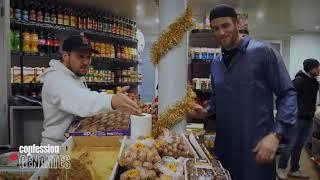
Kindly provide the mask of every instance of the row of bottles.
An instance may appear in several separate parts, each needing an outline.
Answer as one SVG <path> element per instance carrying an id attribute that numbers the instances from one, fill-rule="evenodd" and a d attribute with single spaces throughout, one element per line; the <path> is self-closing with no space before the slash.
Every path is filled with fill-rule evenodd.
<path id="1" fill-rule="evenodd" d="M 210 77 L 208 78 L 193 78 L 192 81 L 193 89 L 195 89 L 205 91 L 211 91 L 211 79 Z"/>
<path id="2" fill-rule="evenodd" d="M 98 57 L 115 58 L 116 58 L 128 60 L 136 60 L 137 58 L 137 49 L 135 48 L 129 47 L 124 45 L 108 43 L 92 42 L 91 41 L 92 47 L 96 50 L 100 52 L 101 53 L 94 56 Z"/>
<path id="3" fill-rule="evenodd" d="M 209 60 L 213 60 L 217 55 L 221 54 L 221 49 L 219 48 L 211 48 L 195 47 L 191 47 L 189 51 L 189 56 L 194 60 L 202 60 L 204 61 Z"/>
<path id="4" fill-rule="evenodd" d="M 34 67 L 36 68 L 28 67 L 23 67 L 21 72 L 21 67 L 20 67 L 15 66 L 11 68 L 11 83 L 40 83 L 40 81 L 39 77 L 42 72 L 47 68 L 44 67 Z"/>
<path id="5" fill-rule="evenodd" d="M 141 82 L 141 76 L 135 68 L 136 67 L 131 67 L 127 69 L 122 69 L 114 71 L 108 70 L 97 70 L 92 66 L 90 66 L 87 74 L 84 76 L 87 82 L 96 82 L 117 83 L 134 83 Z M 46 68 L 44 67 L 23 67 L 21 70 L 21 67 L 19 67 L 15 66 L 11 68 L 11 83 L 40 83 L 40 81 L 39 76 L 43 73 Z"/>
<path id="6" fill-rule="evenodd" d="M 86 81 L 89 82 L 97 82 L 116 83 L 136 83 L 141 82 L 142 77 L 135 68 L 136 67 L 131 67 L 127 69 L 120 69 L 116 71 L 106 70 L 97 70 L 95 69 L 91 66 L 89 69 L 88 73 L 84 76 Z"/>
<path id="7" fill-rule="evenodd" d="M 68 7 L 64 4 L 56 4 L 50 3 L 46 0 L 22 1 L 24 0 L 11 0 L 10 16 L 12 20 L 13 19 L 20 21 L 30 21 L 68 26 L 85 30 L 93 30 L 103 32 L 113 33 L 119 35 L 136 39 L 136 35 L 137 27 L 135 22 L 126 18 L 107 13 L 101 10 L 89 9 L 76 9 L 72 7 Z"/>
<path id="8" fill-rule="evenodd" d="M 92 66 L 90 66 L 88 72 L 84 77 L 87 83 L 88 82 L 99 82 L 114 83 L 115 76 L 114 72 L 113 72 L 109 70 L 97 70 Z"/>
<path id="9" fill-rule="evenodd" d="M 22 32 L 21 32 L 17 30 L 11 30 L 10 34 L 11 50 L 13 52 L 22 52 L 26 54 L 35 54 L 33 55 L 39 54 L 40 56 L 57 54 L 59 51 L 59 46 L 60 42 L 56 35 L 56 34 L 43 31 L 39 32 L 26 30 Z"/>
<path id="10" fill-rule="evenodd" d="M 52 33 L 43 31 L 37 32 L 34 29 L 33 31 L 25 30 L 22 33 L 18 30 L 11 30 L 10 34 L 11 50 L 13 52 L 23 52 L 24 54 L 41 55 L 39 56 L 49 55 L 47 56 L 56 55 L 59 53 L 60 41 L 55 33 Z M 116 58 L 128 60 L 137 60 L 137 48 L 130 47 L 123 45 L 110 43 L 98 42 L 91 42 L 93 48 L 101 53 L 93 56 L 99 57 L 110 58 Z"/>

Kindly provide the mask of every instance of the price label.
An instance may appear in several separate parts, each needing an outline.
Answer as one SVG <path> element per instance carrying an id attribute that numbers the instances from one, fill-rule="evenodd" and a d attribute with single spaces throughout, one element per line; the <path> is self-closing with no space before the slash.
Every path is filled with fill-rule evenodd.
<path id="1" fill-rule="evenodd" d="M 136 143 L 135 145 L 136 149 L 141 149 L 145 148 L 145 145 L 141 143 Z"/>
<path id="2" fill-rule="evenodd" d="M 162 141 L 158 141 L 156 144 L 156 148 L 158 149 L 162 146 L 163 142 Z"/>
<path id="3" fill-rule="evenodd" d="M 145 136 L 145 139 L 151 139 L 153 138 L 149 135 Z"/>
<path id="4" fill-rule="evenodd" d="M 167 163 L 166 166 L 168 169 L 175 173 L 177 170 L 177 168 L 175 164 L 173 163 Z"/>
<path id="5" fill-rule="evenodd" d="M 139 175 L 139 171 L 135 169 L 131 170 L 129 170 L 128 173 L 127 173 L 129 178 L 134 178 L 138 176 Z"/>

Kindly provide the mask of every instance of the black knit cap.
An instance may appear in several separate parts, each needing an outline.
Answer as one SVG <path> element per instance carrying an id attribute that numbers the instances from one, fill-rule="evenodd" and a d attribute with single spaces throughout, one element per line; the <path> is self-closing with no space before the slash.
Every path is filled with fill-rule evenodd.
<path id="1" fill-rule="evenodd" d="M 222 5 L 218 5 L 213 8 L 210 13 L 210 17 L 209 18 L 210 22 L 215 19 L 217 18 L 224 17 L 232 17 L 237 18 L 237 14 L 234 8 L 230 6 L 225 4 L 220 4 Z"/>
<path id="2" fill-rule="evenodd" d="M 308 72 L 314 68 L 318 68 L 320 64 L 318 60 L 311 58 L 304 60 L 303 65 L 304 70 L 307 72 Z"/>

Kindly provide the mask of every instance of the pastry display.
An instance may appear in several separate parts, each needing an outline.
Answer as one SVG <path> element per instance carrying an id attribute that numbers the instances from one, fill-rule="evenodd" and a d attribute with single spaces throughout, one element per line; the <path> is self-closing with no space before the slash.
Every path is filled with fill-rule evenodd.
<path id="1" fill-rule="evenodd" d="M 184 180 L 184 177 L 182 176 L 177 177 L 173 176 L 167 175 L 162 174 L 159 178 L 155 179 L 158 180 Z"/>
<path id="2" fill-rule="evenodd" d="M 116 111 L 112 111 L 104 113 L 94 116 L 85 118 L 81 120 L 81 123 L 77 131 L 82 132 L 89 132 L 104 131 L 119 130 L 123 130 L 128 129 L 129 119 L 130 114 L 117 110 Z"/>
<path id="3" fill-rule="evenodd" d="M 157 175 L 155 171 L 153 170 L 148 170 L 144 168 L 133 168 L 135 169 L 130 169 L 126 171 L 120 175 L 120 180 L 152 180 L 157 179 Z"/>
<path id="4" fill-rule="evenodd" d="M 168 156 L 176 158 L 183 157 L 187 158 L 191 158 L 194 156 L 193 154 L 187 145 L 182 135 L 174 134 L 170 134 L 169 131 L 165 131 L 164 134 L 164 135 L 159 136 L 156 140 L 157 144 L 156 146 L 161 156 Z"/>
<path id="5" fill-rule="evenodd" d="M 144 103 L 140 101 L 141 102 L 138 102 L 140 108 L 143 113 L 147 113 L 152 115 L 152 121 L 153 129 L 158 119 L 158 103 L 155 99 L 155 102 L 151 103 Z"/>
<path id="6" fill-rule="evenodd" d="M 188 159 L 186 163 L 186 172 L 188 180 L 196 180 L 201 179 L 206 180 L 210 180 L 214 179 L 215 173 L 213 170 L 213 169 L 209 163 L 205 160 L 201 160 L 197 161 L 196 159 Z"/>
<path id="7" fill-rule="evenodd" d="M 30 173 L 18 173 L 4 172 L 0 172 L 0 180 L 27 180 L 33 175 Z"/>
<path id="8" fill-rule="evenodd" d="M 158 153 L 157 149 L 155 147 L 155 141 L 152 139 L 146 139 L 142 140 L 137 140 L 132 143 L 128 142 L 128 147 L 126 148 L 119 161 L 119 163 L 122 167 L 131 168 L 142 167 L 149 170 L 156 170 L 157 168 L 156 164 L 160 162 L 161 158 Z"/>
<path id="9" fill-rule="evenodd" d="M 160 179 L 165 179 L 165 178 L 177 180 L 184 179 L 184 171 L 183 167 L 185 159 L 185 158 L 174 159 L 173 157 L 167 157 L 167 156 L 162 158 L 162 162 L 158 164 L 158 168 L 160 173 Z"/>

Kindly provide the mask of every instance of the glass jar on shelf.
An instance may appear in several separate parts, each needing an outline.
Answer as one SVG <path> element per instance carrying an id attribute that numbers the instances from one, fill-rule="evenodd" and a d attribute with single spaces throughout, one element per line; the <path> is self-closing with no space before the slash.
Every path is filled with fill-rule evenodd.
<path id="1" fill-rule="evenodd" d="M 22 33 L 23 37 L 23 46 L 22 51 L 25 53 L 30 53 L 31 49 L 31 40 L 30 33 L 28 32 L 24 32 Z"/>

